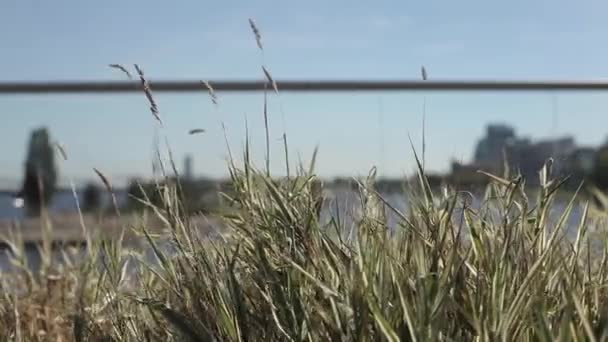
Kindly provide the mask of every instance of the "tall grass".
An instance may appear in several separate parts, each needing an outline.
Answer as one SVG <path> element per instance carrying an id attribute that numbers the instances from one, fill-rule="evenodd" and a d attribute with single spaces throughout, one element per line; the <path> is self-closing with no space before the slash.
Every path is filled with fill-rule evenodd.
<path id="1" fill-rule="evenodd" d="M 156 340 L 228 341 L 269 340 L 391 340 L 603 340 L 606 336 L 606 265 L 608 258 L 606 246 L 592 255 L 589 228 L 596 219 L 586 204 L 574 241 L 565 238 L 565 223 L 575 204 L 574 198 L 554 225 L 548 218 L 560 181 L 551 177 L 549 164 L 541 171 L 542 189 L 537 199 L 527 199 L 522 178 L 506 179 L 493 175 L 480 209 L 469 207 L 468 195 L 455 191 L 436 196 L 428 185 L 420 167 L 420 176 L 407 213 L 400 213 L 374 191 L 374 173 L 360 183 L 362 212 L 350 237 L 335 218 L 325 225 L 319 222 L 319 186 L 312 170 L 301 167 L 297 176 L 280 182 L 252 167 L 247 149 L 243 165 L 229 167 L 234 190 L 227 202 L 233 206 L 223 217 L 223 238 L 212 241 L 187 224 L 173 189 L 163 188 L 166 204 L 161 208 L 148 203 L 152 212 L 165 222 L 173 253 L 164 252 L 155 236 L 142 225 L 131 228 L 146 240 L 157 261 L 153 264 L 121 247 L 121 241 L 92 243 L 84 260 L 59 267 L 49 261 L 39 274 L 33 274 L 26 268 L 22 246 L 14 245 L 14 272 L 2 276 L 0 307 L 1 340 L 151 341 Z M 392 230 L 387 223 L 387 210 L 400 217 L 398 226 Z M 139 266 L 127 271 L 136 258 Z"/>

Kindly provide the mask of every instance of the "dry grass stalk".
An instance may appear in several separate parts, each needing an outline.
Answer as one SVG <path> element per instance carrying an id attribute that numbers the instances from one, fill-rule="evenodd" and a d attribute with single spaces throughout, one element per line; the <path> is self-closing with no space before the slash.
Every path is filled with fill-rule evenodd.
<path id="1" fill-rule="evenodd" d="M 257 45 L 260 50 L 263 50 L 262 39 L 260 32 L 256 25 L 254 21 L 250 17 L 249 22 L 250 26 L 255 37 Z"/>
<path id="2" fill-rule="evenodd" d="M 68 158 L 67 155 L 65 148 L 61 143 L 57 142 L 56 141 L 55 146 L 61 155 L 63 159 L 67 161 Z"/>
<path id="3" fill-rule="evenodd" d="M 148 82 L 145 77 L 142 69 L 136 64 L 134 66 L 140 78 L 141 84 L 143 88 L 145 94 L 150 104 L 150 110 L 153 115 L 158 122 L 162 125 L 163 123 L 160 117 L 157 105 L 152 95 L 152 92 Z"/>
<path id="4" fill-rule="evenodd" d="M 214 105 L 218 105 L 218 98 L 214 90 L 211 85 L 208 81 L 202 81 L 202 82 L 206 87 L 208 90 L 211 100 Z"/>
<path id="5" fill-rule="evenodd" d="M 277 92 L 278 94 L 278 88 L 276 83 L 267 69 L 263 66 L 262 65 L 262 69 L 268 82 L 271 84 L 276 94 Z"/>
<path id="6" fill-rule="evenodd" d="M 109 64 L 109 67 L 116 69 L 124 73 L 129 79 L 133 79 L 132 74 L 123 66 L 119 64 Z"/>
<path id="7" fill-rule="evenodd" d="M 101 172 L 96 168 L 93 168 L 94 171 L 98 176 L 99 177 L 106 188 L 108 192 L 113 193 L 113 188 L 107 177 Z"/>

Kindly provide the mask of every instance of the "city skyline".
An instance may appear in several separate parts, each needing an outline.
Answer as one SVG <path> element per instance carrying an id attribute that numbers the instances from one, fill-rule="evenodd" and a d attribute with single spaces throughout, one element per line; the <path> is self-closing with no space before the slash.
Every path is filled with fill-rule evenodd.
<path id="1" fill-rule="evenodd" d="M 501 121 L 499 122 L 489 122 L 485 127 L 485 132 L 479 136 L 470 152 L 470 157 L 465 160 L 450 159 L 451 168 L 446 170 L 428 170 L 433 174 L 442 174 L 446 175 L 454 171 L 455 166 L 459 168 L 463 166 L 480 168 L 492 172 L 496 172 L 495 168 L 504 164 L 502 153 L 495 152 L 503 148 L 501 144 L 509 143 L 509 146 L 521 146 L 525 148 L 535 148 L 535 146 L 544 146 L 553 150 L 556 155 L 558 166 L 562 158 L 575 151 L 586 151 L 590 153 L 608 145 L 608 139 L 601 144 L 595 146 L 589 145 L 580 145 L 573 136 L 566 134 L 550 137 L 537 137 L 519 134 L 515 128 Z M 181 176 L 187 179 L 203 178 L 220 180 L 225 179 L 228 175 L 218 175 L 208 174 L 203 171 L 193 169 L 193 163 L 197 158 L 191 154 L 187 154 L 180 156 L 174 156 L 176 165 Z M 68 175 L 60 178 L 59 185 L 63 188 L 69 188 L 72 181 L 78 188 L 90 182 L 99 182 L 98 176 L 93 173 L 88 177 L 76 178 Z M 145 179 L 154 176 L 150 174 L 132 174 L 114 175 L 113 179 L 115 186 L 124 187 L 131 181 L 135 179 Z M 21 185 L 23 174 L 16 177 L 0 177 L 0 191 L 17 190 Z M 321 177 L 328 180 L 352 176 L 353 174 L 344 173 Z M 526 173 L 535 173 L 542 160 L 537 160 L 533 171 L 528 165 Z M 56 160 L 59 166 L 62 161 L 61 151 L 56 150 Z M 497 142 L 491 143 L 487 139 L 496 135 Z M 382 175 L 382 178 L 397 178 L 393 175 Z M 541 152 L 541 156 L 552 154 L 549 152 Z M 166 168 L 172 174 L 171 168 L 167 163 Z M 484 148 L 496 149 L 484 152 Z M 514 155 L 510 158 L 519 158 Z M 416 152 L 420 155 L 420 151 Z"/>

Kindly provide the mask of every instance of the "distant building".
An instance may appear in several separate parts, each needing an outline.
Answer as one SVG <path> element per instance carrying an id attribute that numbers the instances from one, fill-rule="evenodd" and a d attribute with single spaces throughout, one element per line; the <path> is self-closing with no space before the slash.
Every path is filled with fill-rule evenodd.
<path id="1" fill-rule="evenodd" d="M 538 173 L 545 163 L 549 158 L 553 158 L 553 171 L 554 175 L 563 175 L 569 171 L 571 166 L 568 160 L 570 156 L 576 149 L 576 145 L 574 139 L 570 137 L 565 137 L 551 140 L 545 140 L 533 143 L 528 140 L 519 140 L 511 144 L 507 148 L 507 154 L 510 167 L 515 171 L 520 173 L 528 179 L 528 183 L 535 183 L 539 180 Z"/>
<path id="2" fill-rule="evenodd" d="M 463 164 L 456 161 L 452 161 L 451 166 L 451 172 L 448 178 L 448 182 L 453 185 L 472 186 L 484 185 L 487 181 L 487 177 L 484 175 L 478 172 L 481 168 L 474 164 Z"/>
<path id="3" fill-rule="evenodd" d="M 570 167 L 568 160 L 570 157 L 577 149 L 576 143 L 572 137 L 563 137 L 558 139 L 541 141 L 535 144 L 535 148 L 537 149 L 539 156 L 543 159 L 542 164 L 549 158 L 554 158 L 554 171 L 559 174 L 562 174 L 568 171 Z"/>
<path id="4" fill-rule="evenodd" d="M 515 138 L 515 133 L 513 128 L 502 124 L 494 124 L 487 126 L 486 135 L 479 141 L 475 150 L 474 159 L 474 163 L 485 170 L 492 172 L 498 172 L 502 167 L 504 159 L 504 154 L 506 146 L 511 143 Z"/>
<path id="5" fill-rule="evenodd" d="M 583 179 L 591 175 L 594 171 L 596 166 L 597 150 L 593 148 L 585 147 L 587 148 L 577 148 L 568 156 L 567 161 L 567 169 L 566 171 L 570 174 L 577 175 L 576 179 Z"/>
<path id="6" fill-rule="evenodd" d="M 514 128 L 500 124 L 494 124 L 487 127 L 485 136 L 478 142 L 475 152 L 473 165 L 485 171 L 502 174 L 506 162 L 512 172 L 521 174 L 531 183 L 539 182 L 538 173 L 548 158 L 553 158 L 554 162 L 553 167 L 554 174 L 563 174 L 572 170 L 574 161 L 585 163 L 582 167 L 586 170 L 590 168 L 591 152 L 586 150 L 579 151 L 573 138 L 568 136 L 555 139 L 551 139 L 534 142 L 527 138 L 517 138 Z"/>

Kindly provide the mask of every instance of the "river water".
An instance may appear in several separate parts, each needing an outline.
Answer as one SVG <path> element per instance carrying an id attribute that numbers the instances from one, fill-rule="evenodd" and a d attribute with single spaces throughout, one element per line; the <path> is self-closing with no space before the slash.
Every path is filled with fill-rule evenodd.
<path id="1" fill-rule="evenodd" d="M 339 218 L 344 229 L 348 231 L 354 227 L 357 215 L 361 209 L 361 202 L 358 196 L 351 191 L 345 190 L 336 190 L 328 193 L 321 215 L 321 222 L 327 222 L 332 218 Z M 50 213 L 72 213 L 78 208 L 72 192 L 59 192 L 54 198 L 49 208 Z M 10 196 L 0 195 L 0 220 L 21 220 L 24 216 L 23 210 L 13 206 L 13 200 Z M 573 238 L 576 234 L 576 230 L 582 214 L 582 205 L 576 205 L 567 223 L 569 237 Z M 388 194 L 384 197 L 390 204 L 402 213 L 407 212 L 407 197 L 403 194 Z M 26 251 L 29 268 L 38 269 L 41 262 L 40 252 L 37 248 L 30 246 Z M 10 270 L 10 249 L 0 249 L 0 272 Z M 550 216 L 555 222 L 566 207 L 565 201 L 557 201 L 554 205 Z M 395 228 L 399 220 L 398 215 L 387 209 L 387 219 L 390 227 Z M 126 202 L 126 194 L 120 192 L 116 196 L 120 206 Z M 65 257 L 63 253 L 55 250 L 53 258 L 57 261 Z M 107 195 L 102 202 L 110 206 L 110 199 Z M 148 251 L 144 251 L 149 257 L 154 258 Z M 81 252 L 77 252 L 74 258 L 78 258 Z M 457 210 L 454 219 L 459 219 Z M 2 234 L 4 227 L 0 227 L 0 234 Z M 480 203 L 473 203 L 475 207 Z"/>
<path id="2" fill-rule="evenodd" d="M 77 204 L 72 191 L 66 190 L 62 190 L 55 194 L 49 204 L 49 212 L 57 214 L 66 213 L 74 213 L 77 209 Z M 20 220 L 24 218 L 25 213 L 23 208 L 14 207 L 14 200 L 12 196 L 5 194 L 0 194 L 0 220 Z M 121 190 L 116 192 L 116 196 L 119 207 L 125 204 L 127 198 L 126 191 Z M 101 192 L 100 197 L 101 203 L 103 207 L 108 207 L 111 203 L 111 198 L 107 192 Z M 82 192 L 77 190 L 78 201 L 82 204 Z"/>

